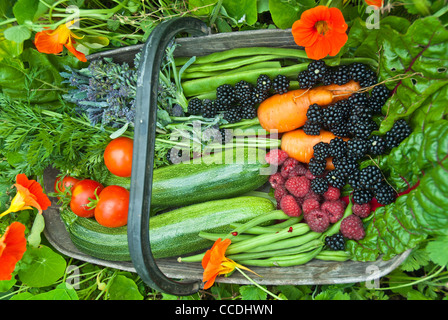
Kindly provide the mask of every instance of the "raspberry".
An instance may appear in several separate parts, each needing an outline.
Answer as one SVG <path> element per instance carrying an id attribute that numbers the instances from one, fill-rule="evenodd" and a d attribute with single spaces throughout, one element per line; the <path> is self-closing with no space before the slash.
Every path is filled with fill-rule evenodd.
<path id="1" fill-rule="evenodd" d="M 284 177 L 278 172 L 270 176 L 269 181 L 272 187 L 272 188 L 276 189 L 278 186 L 283 185 L 284 185 L 285 181 L 286 181 Z"/>
<path id="2" fill-rule="evenodd" d="M 285 178 L 289 178 L 288 177 L 291 171 L 295 170 L 294 169 L 299 163 L 296 159 L 292 158 L 287 158 L 283 163 L 283 164 L 280 171 L 281 175 Z"/>
<path id="3" fill-rule="evenodd" d="M 315 210 L 320 209 L 320 205 L 319 201 L 315 198 L 309 197 L 311 198 L 305 199 L 302 205 L 302 210 L 304 214 L 305 215 L 306 215 L 312 211 Z"/>
<path id="4" fill-rule="evenodd" d="M 328 215 L 323 211 L 319 209 L 318 210 L 314 210 L 308 213 L 306 221 L 312 231 L 317 232 L 324 232 L 329 227 L 330 223 L 330 221 Z"/>
<path id="5" fill-rule="evenodd" d="M 345 209 L 345 204 L 344 202 L 340 200 L 335 200 L 337 201 L 326 201 L 322 204 L 321 209 L 322 210 L 328 215 L 330 222 L 331 223 L 335 223 L 340 220 L 343 216 Z"/>
<path id="6" fill-rule="evenodd" d="M 360 240 L 364 238 L 365 236 L 365 232 L 363 224 L 361 218 L 353 214 L 343 219 L 340 226 L 340 230 L 343 236 L 349 239 L 356 240 Z"/>
<path id="7" fill-rule="evenodd" d="M 280 202 L 282 198 L 286 195 L 288 195 L 288 190 L 287 192 L 286 188 L 282 185 L 276 188 L 274 192 L 274 197 L 278 203 Z"/>
<path id="8" fill-rule="evenodd" d="M 298 176 L 302 176 L 306 174 L 307 169 L 303 164 L 299 163 L 289 172 L 287 178 Z"/>
<path id="9" fill-rule="evenodd" d="M 289 216 L 294 217 L 300 216 L 301 212 L 302 212 L 300 207 L 295 198 L 291 195 L 284 195 L 280 202 L 280 207 L 283 212 Z"/>
<path id="10" fill-rule="evenodd" d="M 265 157 L 266 162 L 270 164 L 279 166 L 283 164 L 288 158 L 288 154 L 284 151 L 280 149 L 275 149 L 268 152 Z"/>
<path id="11" fill-rule="evenodd" d="M 371 212 L 371 207 L 370 203 L 360 204 L 354 203 L 352 207 L 352 213 L 361 218 L 365 218 L 369 216 Z"/>
<path id="12" fill-rule="evenodd" d="M 304 176 L 298 176 L 296 177 L 292 177 L 288 179 L 285 183 L 286 188 L 293 196 L 298 197 L 303 197 L 307 194 L 310 189 L 310 180 L 309 180 Z"/>
<path id="13" fill-rule="evenodd" d="M 311 190 L 305 195 L 304 200 L 306 200 L 312 198 L 317 200 L 319 203 L 323 201 L 322 196 L 312 190 Z"/>
<path id="14" fill-rule="evenodd" d="M 340 189 L 336 188 L 332 186 L 329 186 L 327 191 L 323 194 L 325 200 L 330 201 L 335 201 L 339 199 L 340 197 Z"/>

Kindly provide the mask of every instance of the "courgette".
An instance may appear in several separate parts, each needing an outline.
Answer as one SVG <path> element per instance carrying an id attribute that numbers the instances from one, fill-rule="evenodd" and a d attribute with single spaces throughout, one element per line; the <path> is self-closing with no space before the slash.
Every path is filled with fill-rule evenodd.
<path id="1" fill-rule="evenodd" d="M 254 190 L 262 186 L 268 181 L 269 175 L 268 169 L 269 165 L 265 162 L 263 153 L 260 149 L 252 148 L 235 148 L 226 150 L 217 154 L 210 154 L 202 158 L 158 168 L 153 171 L 152 195 L 151 205 L 155 207 L 178 207 L 206 201 L 235 197 Z M 130 178 L 121 178 L 110 175 L 104 181 L 104 185 L 116 184 L 130 189 Z"/>
<path id="2" fill-rule="evenodd" d="M 274 210 L 274 203 L 266 198 L 250 196 L 244 196 L 235 198 L 210 201 L 184 207 L 159 214 L 150 219 L 150 235 L 151 249 L 155 258 L 177 257 L 210 247 L 212 242 L 199 236 L 199 232 L 229 233 L 233 229 L 231 225 L 235 223 L 242 223 Z M 115 228 L 108 228 L 100 225 L 92 218 L 77 218 L 67 223 L 67 229 L 74 245 L 82 252 L 97 258 L 112 261 L 130 261 L 130 255 L 128 247 L 126 226 Z"/>

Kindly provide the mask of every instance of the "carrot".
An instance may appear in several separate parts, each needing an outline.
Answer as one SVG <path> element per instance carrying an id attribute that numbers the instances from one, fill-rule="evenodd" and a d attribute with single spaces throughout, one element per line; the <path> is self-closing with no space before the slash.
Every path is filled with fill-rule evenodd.
<path id="1" fill-rule="evenodd" d="M 331 85 L 318 87 L 311 89 L 300 89 L 288 91 L 287 93 L 274 95 L 263 101 L 258 108 L 258 117 L 260 124 L 265 130 L 270 131 L 277 130 L 279 133 L 286 132 L 299 128 L 304 125 L 307 119 L 306 114 L 309 106 L 315 103 L 322 106 L 325 106 L 350 96 L 355 91 L 360 89 L 359 83 L 352 81 L 342 86 L 336 85 Z"/>
<path id="2" fill-rule="evenodd" d="M 295 159 L 303 163 L 308 163 L 314 154 L 313 146 L 320 142 L 324 142 L 328 143 L 337 136 L 328 131 L 321 130 L 320 135 L 307 135 L 302 129 L 298 129 L 283 134 L 281 140 L 281 149 L 287 152 L 290 157 Z M 330 157 L 328 158 L 326 168 L 330 170 L 335 169 Z"/>

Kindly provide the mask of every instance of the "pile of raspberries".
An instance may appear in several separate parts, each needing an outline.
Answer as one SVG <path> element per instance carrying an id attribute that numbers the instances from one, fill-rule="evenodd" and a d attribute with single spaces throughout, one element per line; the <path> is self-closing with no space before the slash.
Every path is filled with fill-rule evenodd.
<path id="1" fill-rule="evenodd" d="M 278 170 L 270 176 L 269 182 L 274 191 L 274 196 L 277 203 L 277 209 L 281 210 L 290 217 L 297 217 L 303 215 L 303 219 L 309 226 L 312 231 L 321 233 L 327 230 L 331 225 L 341 220 L 344 214 L 347 204 L 341 197 L 341 190 L 332 186 L 322 195 L 315 193 L 311 187 L 311 182 L 315 177 L 310 171 L 306 164 L 300 162 L 293 158 L 289 157 L 287 153 L 280 149 L 274 149 L 266 154 L 266 163 L 277 166 Z M 368 203 L 359 205 L 355 203 L 352 207 L 353 214 L 350 215 L 342 220 L 340 226 L 340 232 L 346 239 L 360 240 L 364 238 L 365 232 L 362 220 L 371 214 L 371 205 Z"/>

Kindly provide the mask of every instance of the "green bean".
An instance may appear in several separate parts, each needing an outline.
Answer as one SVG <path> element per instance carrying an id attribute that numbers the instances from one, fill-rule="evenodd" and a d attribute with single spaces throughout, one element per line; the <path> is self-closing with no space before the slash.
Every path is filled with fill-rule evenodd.
<path id="1" fill-rule="evenodd" d="M 185 71 L 182 75 L 182 80 L 187 79 L 195 79 L 202 78 L 219 75 L 223 73 L 221 72 L 195 72 L 187 73 Z"/>
<path id="2" fill-rule="evenodd" d="M 244 66 L 259 62 L 269 61 L 270 60 L 274 60 L 279 58 L 282 56 L 274 55 L 256 55 L 251 57 L 235 58 L 230 59 L 220 63 L 216 63 L 195 65 L 194 64 L 187 68 L 185 72 L 207 72 L 220 71 L 238 68 Z"/>
<path id="3" fill-rule="evenodd" d="M 306 263 L 310 261 L 317 256 L 320 251 L 322 250 L 322 246 L 321 246 L 309 252 L 294 254 L 296 255 L 292 255 L 287 259 L 276 259 L 275 257 L 268 259 L 260 259 L 242 260 L 238 262 L 245 266 L 249 266 L 272 267 L 287 267 L 301 265 Z"/>
<path id="4" fill-rule="evenodd" d="M 298 246 L 318 238 L 323 234 L 311 231 L 301 235 L 294 237 L 285 239 L 281 239 L 278 241 L 273 241 L 245 250 L 245 252 L 256 252 L 274 250 L 285 248 Z"/>
<path id="5" fill-rule="evenodd" d="M 343 216 L 340 220 L 335 223 L 328 229 L 322 234 L 322 238 L 324 238 L 328 236 L 331 236 L 339 232 L 340 228 L 340 225 L 343 219 L 352 214 L 352 208 L 353 204 L 351 200 L 351 198 L 344 212 Z"/>
<path id="6" fill-rule="evenodd" d="M 266 62 L 262 62 L 254 63 L 250 65 L 244 66 L 231 70 L 221 73 L 222 74 L 233 74 L 245 71 L 252 70 L 270 68 L 280 68 L 282 64 L 278 61 L 264 61 Z"/>
<path id="7" fill-rule="evenodd" d="M 291 66 L 278 68 L 272 68 L 249 70 L 246 72 L 231 74 L 214 76 L 203 78 L 185 81 L 182 85 L 185 96 L 190 97 L 216 90 L 218 86 L 225 84 L 235 85 L 239 81 L 243 80 L 254 84 L 260 74 L 265 74 L 272 78 L 280 74 L 282 74 L 288 77 L 296 77 L 298 73 L 306 69 L 309 63 L 302 63 Z"/>
<path id="8" fill-rule="evenodd" d="M 255 234 L 259 234 L 272 233 L 293 225 L 301 221 L 300 217 L 292 217 L 288 219 L 281 223 L 276 224 L 267 226 L 259 227 L 254 227 L 250 229 L 245 231 L 247 233 L 252 232 Z M 241 226 L 243 224 L 237 223 L 233 224 L 230 226 L 236 228 Z"/>
<path id="9" fill-rule="evenodd" d="M 223 239 L 229 236 L 225 233 L 211 233 L 202 231 L 197 235 L 200 237 L 208 240 L 215 241 L 219 238 Z M 247 240 L 254 237 L 254 235 L 248 234 L 239 234 L 231 237 L 232 242 L 237 242 L 245 240 Z"/>
<path id="10" fill-rule="evenodd" d="M 287 256 L 300 253 L 307 252 L 318 247 L 323 245 L 322 241 L 315 239 L 299 246 L 282 249 L 265 251 L 255 252 L 246 252 L 227 256 L 228 258 L 236 261 L 245 260 L 249 260 L 263 258 L 276 257 Z"/>
<path id="11" fill-rule="evenodd" d="M 232 230 L 229 237 L 234 233 L 240 234 L 251 228 L 262 224 L 266 222 L 276 220 L 283 219 L 287 219 L 289 216 L 286 215 L 283 211 L 279 210 L 274 210 L 266 214 L 258 216 L 246 222 L 240 226 Z"/>
<path id="12" fill-rule="evenodd" d="M 272 47 L 248 47 L 246 48 L 237 48 L 213 53 L 203 56 L 197 56 L 195 62 L 191 65 L 202 64 L 215 63 L 221 61 L 237 57 L 260 55 L 271 55 L 273 54 L 284 57 L 299 58 L 307 58 L 306 51 L 299 49 L 295 49 Z M 190 57 L 180 57 L 175 59 L 175 63 L 179 66 L 184 64 L 190 60 Z"/>
<path id="13" fill-rule="evenodd" d="M 316 257 L 316 259 L 330 261 L 338 261 L 342 262 L 351 259 L 352 256 L 349 252 L 345 251 L 336 251 L 324 250 L 319 253 Z"/>
<path id="14" fill-rule="evenodd" d="M 228 248 L 226 252 L 229 255 L 239 253 L 268 244 L 276 243 L 276 241 L 288 238 L 296 237 L 304 234 L 310 230 L 309 226 L 305 223 L 300 223 L 271 234 L 265 234 L 259 235 L 247 240 L 232 244 Z"/>

